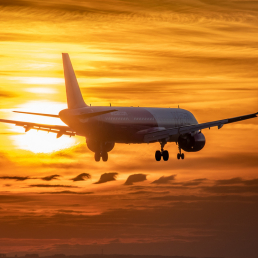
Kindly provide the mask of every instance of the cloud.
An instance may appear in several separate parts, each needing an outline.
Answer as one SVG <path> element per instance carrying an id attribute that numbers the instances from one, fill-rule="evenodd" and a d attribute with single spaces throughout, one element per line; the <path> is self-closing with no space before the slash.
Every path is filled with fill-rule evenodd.
<path id="1" fill-rule="evenodd" d="M 11 92 L 1 91 L 0 92 L 0 98 L 12 98 L 17 96 L 18 95 Z"/>
<path id="2" fill-rule="evenodd" d="M 133 183 L 145 181 L 147 178 L 146 179 L 147 175 L 143 174 L 133 174 L 135 175 L 130 175 L 127 179 L 125 183 L 125 185 L 133 185 Z"/>
<path id="3" fill-rule="evenodd" d="M 235 177 L 237 178 L 233 178 L 224 180 L 216 180 L 216 185 L 233 185 L 237 184 L 252 185 L 257 185 L 258 187 L 258 179 L 245 180 L 240 177 Z"/>
<path id="4" fill-rule="evenodd" d="M 81 211 L 76 211 L 72 210 L 60 209 L 61 210 L 57 210 L 57 212 L 62 213 L 69 213 L 67 214 L 74 213 L 84 213 Z"/>
<path id="5" fill-rule="evenodd" d="M 56 152 L 55 152 L 51 154 L 51 157 L 56 158 L 71 158 L 73 157 L 72 153 L 69 152 L 69 153 L 65 150 L 61 150 Z"/>
<path id="6" fill-rule="evenodd" d="M 216 184 L 219 185 L 228 185 L 235 184 L 239 184 L 243 182 L 242 178 L 238 177 L 229 179 L 221 180 L 216 180 Z"/>
<path id="7" fill-rule="evenodd" d="M 244 203 L 257 202 L 258 200 L 258 196 L 256 195 L 251 196 L 237 195 L 223 194 L 225 195 L 216 195 L 208 196 L 210 195 L 202 196 L 195 195 L 189 194 L 191 195 L 168 195 L 152 197 L 149 199 L 151 200 L 163 201 L 176 202 L 221 202 L 221 203 L 225 202 L 229 203 L 234 202 Z"/>
<path id="8" fill-rule="evenodd" d="M 34 200 L 31 196 L 21 195 L 17 195 L 9 193 L 7 194 L 9 195 L 5 195 L 5 194 L 0 195 L 0 199 L 1 203 L 14 203 L 14 204 L 18 203 L 22 203 L 29 202 Z"/>
<path id="9" fill-rule="evenodd" d="M 216 186 L 204 187 L 203 189 L 204 191 L 217 194 L 238 194 L 249 193 L 253 193 L 257 194 L 258 193 L 258 189 L 257 185 L 247 186 L 239 186 L 233 185 L 235 186 L 229 185 L 228 186 L 224 185 L 219 186 L 215 185 Z"/>
<path id="10" fill-rule="evenodd" d="M 104 183 L 111 181 L 115 181 L 118 174 L 119 173 L 115 173 L 115 172 L 113 173 L 106 173 L 102 174 L 98 182 L 93 183 L 95 184 L 99 184 Z"/>
<path id="11" fill-rule="evenodd" d="M 121 8 L 121 5 L 106 3 L 98 1 L 93 2 L 83 1 L 85 2 L 71 1 L 66 1 L 62 3 L 58 3 L 54 1 L 46 1 L 42 2 L 37 0 L 29 1 L 16 0 L 12 1 L 5 0 L 1 0 L 0 6 L 6 7 L 10 7 L 29 8 L 40 11 L 48 11 L 48 13 L 54 13 L 58 12 L 67 13 L 73 13 L 78 15 L 87 14 L 107 14 L 113 14 L 129 13 L 125 10 L 127 5 L 123 4 L 124 8 Z"/>
<path id="12" fill-rule="evenodd" d="M 41 178 L 41 179 L 45 181 L 49 181 L 57 179 L 59 179 L 57 178 L 61 176 L 59 175 L 50 175 L 52 176 L 48 176 Z"/>
<path id="13" fill-rule="evenodd" d="M 79 163 L 40 163 L 42 164 L 37 164 L 38 166 L 43 167 L 51 168 L 64 169 L 79 169 L 84 167 L 83 164 Z"/>
<path id="14" fill-rule="evenodd" d="M 30 6 L 34 4 L 30 1 L 18 0 L 11 1 L 5 0 L 1 0 L 1 2 L 0 6 Z"/>
<path id="15" fill-rule="evenodd" d="M 0 179 L 9 180 L 24 181 L 32 178 L 29 177 L 27 175 L 26 177 L 12 176 L 2 176 L 4 177 L 0 177 Z"/>
<path id="16" fill-rule="evenodd" d="M 77 195 L 84 195 L 93 194 L 93 192 L 78 192 L 66 190 L 66 191 L 50 192 L 42 192 L 39 194 L 51 194 L 56 195 L 54 194 L 59 195 L 65 194 L 64 195 L 66 194 Z"/>
<path id="17" fill-rule="evenodd" d="M 152 182 L 152 184 L 167 184 L 171 182 L 171 180 L 175 180 L 176 175 L 172 175 L 170 176 L 166 176 L 168 177 L 163 176 L 159 178 L 159 179 Z"/>
<path id="18" fill-rule="evenodd" d="M 159 192 L 151 191 L 147 191 L 141 190 L 143 191 L 132 192 L 128 194 L 132 194 L 136 195 L 147 194 L 153 194 L 151 195 L 155 194 L 153 195 L 160 194 L 168 194 L 171 192 L 167 191 Z"/>
<path id="19" fill-rule="evenodd" d="M 16 176 L 2 176 L 4 177 L 0 177 L 0 179 L 9 180 L 23 181 L 27 180 L 36 179 L 40 179 L 38 178 L 32 178 L 28 176 L 24 177 Z M 41 178 L 39 178 L 45 181 L 50 181 L 58 178 L 59 177 L 61 176 L 59 175 L 50 175 L 52 176 L 48 176 Z"/>
<path id="20" fill-rule="evenodd" d="M 86 179 L 90 179 L 91 177 L 91 175 L 87 173 L 83 173 L 81 174 L 80 174 L 77 176 L 71 179 L 73 181 L 85 181 Z"/>
<path id="21" fill-rule="evenodd" d="M 245 180 L 244 179 L 243 184 L 248 185 L 257 185 L 258 187 L 258 179 L 254 179 L 250 180 Z"/>
<path id="22" fill-rule="evenodd" d="M 52 188 L 60 187 L 65 188 L 76 188 L 79 186 L 64 185 L 55 185 L 41 184 L 33 184 L 28 186 L 33 187 L 45 188 L 43 187 Z"/>
<path id="23" fill-rule="evenodd" d="M 203 181 L 204 181 L 208 180 L 205 178 L 201 178 L 199 179 L 195 179 L 190 181 L 184 182 L 183 181 L 182 186 L 197 186 L 203 183 Z"/>
<path id="24" fill-rule="evenodd" d="M 132 194 L 137 195 L 140 194 L 138 195 L 143 194 L 152 194 L 156 192 L 148 191 L 138 191 L 136 192 L 132 192 L 128 194 Z"/>

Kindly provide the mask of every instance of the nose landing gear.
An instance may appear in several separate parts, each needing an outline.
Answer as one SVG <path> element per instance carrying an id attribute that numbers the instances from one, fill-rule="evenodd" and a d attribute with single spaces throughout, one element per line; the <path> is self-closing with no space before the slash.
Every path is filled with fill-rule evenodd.
<path id="1" fill-rule="evenodd" d="M 178 146 L 179 150 L 179 154 L 178 152 L 177 157 L 178 161 L 180 158 L 183 159 L 184 159 L 184 153 L 181 153 L 181 150 L 180 146 Z"/>
<path id="2" fill-rule="evenodd" d="M 166 142 L 162 142 L 160 143 L 161 145 L 161 151 L 157 150 L 155 154 L 155 157 L 156 161 L 160 161 L 161 159 L 162 156 L 163 158 L 163 160 L 166 161 L 169 159 L 169 152 L 166 150 L 164 150 L 164 145 L 165 147 Z"/>

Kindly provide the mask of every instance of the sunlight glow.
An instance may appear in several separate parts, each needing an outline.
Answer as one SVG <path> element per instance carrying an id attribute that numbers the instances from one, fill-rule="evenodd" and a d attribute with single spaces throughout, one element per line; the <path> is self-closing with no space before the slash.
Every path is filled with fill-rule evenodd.
<path id="1" fill-rule="evenodd" d="M 49 84 L 62 84 L 64 83 L 64 79 L 62 78 L 43 77 L 9 77 L 9 80 L 13 80 L 18 81 L 21 83 L 26 84 L 44 84 L 42 85 Z"/>
<path id="2" fill-rule="evenodd" d="M 14 143 L 18 148 L 27 150 L 31 151 L 35 153 L 48 153 L 61 150 L 61 149 L 68 148 L 76 144 L 76 140 L 73 138 L 68 137 L 70 136 L 63 136 L 60 138 L 56 139 L 56 134 L 52 133 L 49 133 L 41 131 L 32 130 L 23 135 L 18 135 L 10 136 Z"/>
<path id="3" fill-rule="evenodd" d="M 57 151 L 66 148 L 68 148 L 76 144 L 76 140 L 74 137 L 64 136 L 60 138 L 56 139 L 56 133 L 50 133 L 42 131 L 37 131 L 32 129 L 28 132 L 24 133 L 24 127 L 12 126 L 12 131 L 17 132 L 23 133 L 25 134 L 10 136 L 11 139 L 17 147 L 17 148 L 31 151 L 35 153 L 47 153 Z M 18 109 L 19 111 L 23 111 L 41 113 L 54 114 L 58 114 L 60 110 L 66 108 L 66 104 L 64 103 L 51 102 L 47 101 L 43 102 L 38 102 L 34 101 L 21 105 Z M 56 118 L 52 118 L 33 115 L 29 115 L 16 113 L 12 113 L 10 119 L 15 120 L 32 122 L 45 124 L 58 125 L 65 125 L 60 119 Z"/>
<path id="4" fill-rule="evenodd" d="M 28 92 L 34 93 L 49 94 L 53 94 L 57 92 L 55 89 L 47 88 L 26 88 L 28 89 L 24 89 Z"/>
<path id="5" fill-rule="evenodd" d="M 62 109 L 66 109 L 68 104 L 59 102 L 44 101 L 38 102 L 40 101 L 31 101 L 17 107 L 16 109 L 12 109 L 12 110 L 28 112 L 42 113 L 49 114 L 53 114 L 57 115 Z M 14 120 L 33 122 L 38 123 L 48 124 L 61 125 L 65 125 L 60 119 L 56 118 L 47 117 L 34 115 L 21 114 L 17 113 L 12 113 L 11 117 L 8 118 Z"/>
<path id="6" fill-rule="evenodd" d="M 17 148 L 31 151 L 35 153 L 48 153 L 61 150 L 67 148 L 68 148 L 76 144 L 76 140 L 73 138 L 68 137 L 70 136 L 63 136 L 60 138 L 56 139 L 56 134 L 33 130 L 30 131 L 23 135 L 16 135 L 10 136 Z"/>

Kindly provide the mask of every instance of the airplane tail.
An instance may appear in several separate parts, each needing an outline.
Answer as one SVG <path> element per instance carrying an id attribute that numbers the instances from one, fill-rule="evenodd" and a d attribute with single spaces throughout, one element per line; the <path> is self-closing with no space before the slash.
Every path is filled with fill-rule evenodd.
<path id="1" fill-rule="evenodd" d="M 78 84 L 68 53 L 62 53 L 63 65 L 65 82 L 66 90 L 67 101 L 68 109 L 74 109 L 78 108 L 87 107 L 86 103 L 84 101 Z"/>

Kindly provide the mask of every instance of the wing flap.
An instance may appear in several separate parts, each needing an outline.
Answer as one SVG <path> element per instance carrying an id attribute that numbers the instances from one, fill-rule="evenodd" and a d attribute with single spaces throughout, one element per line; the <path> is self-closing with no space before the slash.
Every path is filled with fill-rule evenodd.
<path id="1" fill-rule="evenodd" d="M 88 113 L 77 115 L 78 118 L 83 119 L 89 118 L 105 114 L 117 111 L 119 110 L 112 109 L 114 110 L 110 110 L 97 112 Z"/>
<path id="2" fill-rule="evenodd" d="M 171 129 L 166 129 L 151 133 L 146 134 L 144 137 L 144 141 L 148 143 L 150 142 L 154 142 L 165 139 L 169 138 L 170 136 L 178 134 L 178 130 L 177 128 L 173 128 Z"/>

